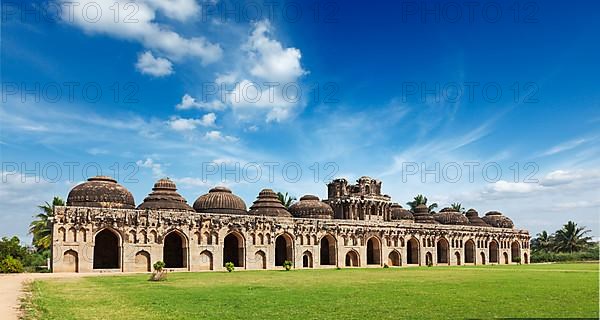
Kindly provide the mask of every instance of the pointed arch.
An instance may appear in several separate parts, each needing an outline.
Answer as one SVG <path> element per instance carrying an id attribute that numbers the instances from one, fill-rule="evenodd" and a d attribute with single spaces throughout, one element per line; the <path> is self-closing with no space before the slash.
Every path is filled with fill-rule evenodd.
<path id="1" fill-rule="evenodd" d="M 163 243 L 163 259 L 166 268 L 183 268 L 187 267 L 187 248 L 188 250 L 187 240 L 188 240 L 184 233 L 176 229 L 170 231 L 165 235 Z"/>
<path id="2" fill-rule="evenodd" d="M 461 265 L 462 261 L 461 263 L 461 256 L 459 251 L 456 251 L 455 254 L 456 263 L 457 265 Z"/>
<path id="3" fill-rule="evenodd" d="M 199 269 L 202 270 L 213 270 L 214 266 L 213 261 L 213 254 L 209 250 L 205 250 L 200 253 L 200 260 Z"/>
<path id="4" fill-rule="evenodd" d="M 511 244 L 511 258 L 512 262 L 520 262 L 521 255 L 521 251 L 519 242 L 515 240 Z"/>
<path id="5" fill-rule="evenodd" d="M 436 244 L 437 262 L 439 264 L 450 264 L 450 259 L 449 242 L 443 237 L 438 240 Z"/>
<path id="6" fill-rule="evenodd" d="M 486 257 L 484 252 L 482 252 L 480 253 L 481 259 L 481 264 L 484 265 L 486 264 Z"/>
<path id="7" fill-rule="evenodd" d="M 266 259 L 266 255 L 264 251 L 260 250 L 255 253 L 255 267 L 258 269 L 266 269 L 267 265 Z"/>
<path id="8" fill-rule="evenodd" d="M 352 249 L 348 251 L 345 257 L 345 266 L 348 267 L 356 267 L 360 266 L 360 263 L 359 256 L 356 250 Z"/>
<path id="9" fill-rule="evenodd" d="M 134 270 L 137 272 L 150 272 L 151 270 L 151 260 L 150 255 L 147 251 L 143 250 L 140 251 L 135 254 L 134 266 Z"/>
<path id="10" fill-rule="evenodd" d="M 419 242 L 416 238 L 412 237 L 407 242 L 407 264 L 415 264 L 419 265 L 420 263 L 420 249 Z"/>
<path id="11" fill-rule="evenodd" d="M 121 261 L 120 256 L 122 243 L 121 236 L 119 233 L 111 228 L 103 228 L 96 233 L 94 237 L 93 269 L 119 269 L 121 266 Z"/>
<path id="12" fill-rule="evenodd" d="M 396 250 L 394 250 L 390 252 L 388 256 L 388 265 L 391 266 L 401 266 L 401 258 L 400 253 Z"/>
<path id="13" fill-rule="evenodd" d="M 245 267 L 245 239 L 242 234 L 236 231 L 232 231 L 227 234 L 224 239 L 223 244 L 223 267 L 227 262 L 231 262 L 237 267 Z"/>
<path id="14" fill-rule="evenodd" d="M 381 263 L 381 252 L 382 250 L 381 241 L 378 237 L 374 236 L 371 236 L 367 241 L 367 265 L 380 265 Z"/>
<path id="15" fill-rule="evenodd" d="M 465 263 L 470 263 L 475 264 L 475 245 L 474 240 L 470 239 L 464 243 L 464 251 Z"/>
<path id="16" fill-rule="evenodd" d="M 72 250 L 68 250 L 64 252 L 63 257 L 63 265 L 60 271 L 63 272 L 78 272 L 79 270 L 79 261 L 78 254 L 76 251 Z"/>
<path id="17" fill-rule="evenodd" d="M 285 261 L 294 261 L 293 252 L 293 248 L 294 244 L 293 237 L 288 233 L 284 233 L 279 235 L 275 239 L 275 266 L 283 266 Z"/>
<path id="18" fill-rule="evenodd" d="M 313 268 L 313 257 L 311 252 L 307 250 L 303 254 L 303 268 Z"/>
<path id="19" fill-rule="evenodd" d="M 488 252 L 489 262 L 492 263 L 498 263 L 499 261 L 499 246 L 497 241 L 496 240 L 492 240 L 489 244 L 488 248 Z"/>
<path id="20" fill-rule="evenodd" d="M 320 265 L 336 265 L 336 240 L 334 236 L 330 234 L 327 234 L 321 238 L 319 242 L 320 244 Z"/>

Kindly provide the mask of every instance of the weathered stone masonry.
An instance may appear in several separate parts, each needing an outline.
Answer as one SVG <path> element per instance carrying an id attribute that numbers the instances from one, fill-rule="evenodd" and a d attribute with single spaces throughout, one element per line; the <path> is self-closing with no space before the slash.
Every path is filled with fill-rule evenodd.
<path id="1" fill-rule="evenodd" d="M 353 211 L 347 206 L 348 218 L 351 212 L 356 219 L 337 218 L 342 206 L 332 205 L 333 209 L 313 196 L 305 196 L 288 210 L 274 202 L 272 190 L 263 190 L 249 212 L 241 209 L 240 199 L 224 188 L 213 188 L 209 194 L 200 197 L 194 205 L 195 211 L 202 211 L 204 207 L 234 207 L 233 214 L 192 211 L 182 198 L 176 197 L 173 183 L 162 178 L 156 185 L 153 193 L 136 209 L 124 204 L 131 202 L 116 183 L 100 178 L 86 187 L 87 191 L 77 191 L 65 207 L 56 207 L 53 228 L 53 272 L 150 271 L 152 264 L 159 260 L 166 261 L 168 269 L 179 271 L 224 270 L 224 262 L 233 262 L 237 269 L 280 269 L 284 260 L 291 260 L 296 268 L 381 267 L 385 264 L 391 267 L 418 265 L 451 265 L 529 262 L 529 232 L 509 227 L 494 227 L 476 219 L 460 218 L 448 210 L 432 215 L 437 217 L 422 223 L 410 219 L 411 212 L 391 203 L 380 205 L 367 204 L 371 211 L 363 210 L 362 220 L 360 210 Z M 505 217 L 497 212 L 485 216 L 486 221 L 507 223 Z M 331 193 L 327 202 L 351 203 L 338 198 Z M 172 205 L 147 205 L 165 202 L 168 197 Z M 107 196 L 88 194 L 91 189 Z M 441 224 L 438 220 L 447 222 L 456 224 Z"/>

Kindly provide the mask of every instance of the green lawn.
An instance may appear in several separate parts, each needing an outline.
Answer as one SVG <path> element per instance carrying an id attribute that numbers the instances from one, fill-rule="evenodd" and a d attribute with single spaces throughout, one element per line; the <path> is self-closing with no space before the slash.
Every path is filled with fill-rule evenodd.
<path id="1" fill-rule="evenodd" d="M 28 303 L 32 309 L 30 316 L 46 319 L 214 319 L 339 319 L 424 318 L 559 317 L 580 317 L 599 318 L 599 271 L 597 263 L 540 265 L 413 268 L 273 271 L 238 271 L 231 273 L 170 273 L 166 282 L 148 282 L 148 275 L 128 275 L 66 279 L 40 280 L 34 282 L 31 287 L 33 293 Z"/>

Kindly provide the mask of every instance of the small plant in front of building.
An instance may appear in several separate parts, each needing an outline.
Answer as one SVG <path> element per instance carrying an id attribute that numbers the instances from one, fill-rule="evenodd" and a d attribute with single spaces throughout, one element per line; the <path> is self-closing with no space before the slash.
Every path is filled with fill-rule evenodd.
<path id="1" fill-rule="evenodd" d="M 283 267 L 286 271 L 290 271 L 293 265 L 293 263 L 291 261 L 287 260 L 286 259 L 283 263 Z"/>
<path id="2" fill-rule="evenodd" d="M 513 260 L 513 262 L 515 262 L 519 264 L 521 264 L 521 258 L 519 257 L 514 257 Z"/>
<path id="3" fill-rule="evenodd" d="M 231 272 L 235 270 L 235 265 L 231 262 L 227 262 L 225 265 L 227 271 L 230 272 Z"/>
<path id="4" fill-rule="evenodd" d="M 384 264 L 383 267 L 384 268 L 389 268 L 389 265 L 388 264 Z"/>
<path id="5" fill-rule="evenodd" d="M 16 259 L 9 255 L 1 261 L 0 262 L 0 273 L 20 273 L 24 272 L 24 268 L 23 265 L 20 260 Z"/>
<path id="6" fill-rule="evenodd" d="M 158 261 L 153 264 L 154 273 L 153 271 L 151 278 L 149 279 L 152 281 L 162 281 L 166 279 L 166 272 L 164 269 L 166 264 L 162 261 Z"/>
<path id="7" fill-rule="evenodd" d="M 428 261 L 427 264 L 428 267 L 432 267 L 433 266 L 433 262 L 432 261 Z"/>

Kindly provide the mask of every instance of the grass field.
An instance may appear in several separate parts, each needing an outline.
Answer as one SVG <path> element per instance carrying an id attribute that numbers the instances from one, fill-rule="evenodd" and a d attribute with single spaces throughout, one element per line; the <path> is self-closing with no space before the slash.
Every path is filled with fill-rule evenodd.
<path id="1" fill-rule="evenodd" d="M 272 271 L 251 271 L 227 273 L 171 273 L 165 282 L 148 282 L 148 275 L 129 275 L 43 280 L 36 281 L 31 285 L 32 294 L 29 301 L 30 317 L 48 319 L 249 319 L 322 319 L 441 318 L 542 317 L 578 317 L 599 318 L 599 268 L 597 263 L 585 264 L 574 264 L 414 268 Z"/>

